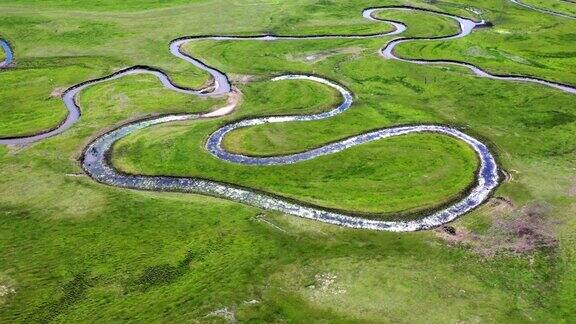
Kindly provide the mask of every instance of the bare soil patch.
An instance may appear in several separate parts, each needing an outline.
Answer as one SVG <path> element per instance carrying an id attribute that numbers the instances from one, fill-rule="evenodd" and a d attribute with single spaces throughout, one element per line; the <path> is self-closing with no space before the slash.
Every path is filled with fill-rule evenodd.
<path id="1" fill-rule="evenodd" d="M 61 98 L 63 95 L 66 89 L 65 87 L 55 87 L 50 94 L 50 97 L 55 98 Z"/>
<path id="2" fill-rule="evenodd" d="M 205 316 L 208 317 L 219 317 L 225 320 L 229 323 L 237 323 L 236 315 L 235 311 L 226 307 L 224 307 L 224 308 L 216 310 Z"/>
<path id="3" fill-rule="evenodd" d="M 233 87 L 231 91 L 228 95 L 227 105 L 210 112 L 202 114 L 202 117 L 218 117 L 226 115 L 232 113 L 241 101 L 242 97 L 242 94 L 239 89 Z"/>
<path id="4" fill-rule="evenodd" d="M 10 297 L 16 293 L 16 282 L 5 273 L 4 272 L 0 272 L 0 306 L 7 302 Z"/>
<path id="5" fill-rule="evenodd" d="M 576 197 L 576 177 L 573 177 L 572 180 L 572 182 L 569 189 L 568 190 L 568 195 L 572 197 Z"/>
<path id="6" fill-rule="evenodd" d="M 306 53 L 299 55 L 287 55 L 288 60 L 297 61 L 302 61 L 306 63 L 316 63 L 332 56 L 343 54 L 360 55 L 363 51 L 363 49 L 358 47 L 349 47 L 345 48 L 342 48 L 325 51 L 319 52 L 310 53 Z"/>
<path id="7" fill-rule="evenodd" d="M 326 295 L 338 295 L 346 293 L 346 289 L 342 288 L 337 282 L 338 276 L 332 273 L 319 273 L 314 276 L 315 283 L 306 287 L 312 290 L 312 299 L 319 299 Z"/>
<path id="8" fill-rule="evenodd" d="M 450 245 L 466 246 L 484 257 L 489 258 L 498 254 L 509 253 L 518 255 L 529 254 L 538 250 L 551 249 L 557 247 L 557 240 L 554 233 L 554 222 L 549 220 L 550 208 L 546 203 L 530 203 L 518 209 L 507 199 L 499 198 L 497 202 L 491 202 L 494 206 L 492 223 L 485 233 L 475 233 L 467 228 L 456 226 L 444 226 L 436 230 L 437 235 Z"/>
<path id="9" fill-rule="evenodd" d="M 257 77 L 253 75 L 234 74 L 229 76 L 231 81 L 234 83 L 246 84 L 247 83 L 251 82 L 257 79 Z"/>

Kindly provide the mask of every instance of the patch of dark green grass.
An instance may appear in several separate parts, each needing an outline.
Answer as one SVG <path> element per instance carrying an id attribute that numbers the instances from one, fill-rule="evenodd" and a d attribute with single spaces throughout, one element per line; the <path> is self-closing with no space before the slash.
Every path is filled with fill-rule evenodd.
<path id="1" fill-rule="evenodd" d="M 39 307 L 32 316 L 31 321 L 45 323 L 54 321 L 61 314 L 84 298 L 88 289 L 94 285 L 97 279 L 90 277 L 89 273 L 82 272 L 75 275 L 72 280 L 64 284 L 61 288 L 60 296 L 57 300 L 48 302 Z"/>
<path id="2" fill-rule="evenodd" d="M 179 261 L 177 265 L 172 265 L 166 263 L 148 267 L 134 280 L 130 283 L 127 289 L 128 291 L 136 289 L 140 291 L 146 291 L 155 286 L 164 285 L 168 285 L 174 282 L 188 271 L 194 259 L 194 255 L 192 251 L 188 251 L 185 257 Z"/>

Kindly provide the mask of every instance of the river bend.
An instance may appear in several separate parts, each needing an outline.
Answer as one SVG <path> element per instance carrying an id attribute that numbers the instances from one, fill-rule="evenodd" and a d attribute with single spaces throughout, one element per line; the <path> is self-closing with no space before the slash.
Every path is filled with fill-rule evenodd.
<path id="1" fill-rule="evenodd" d="M 261 208 L 346 227 L 391 231 L 412 231 L 428 229 L 447 223 L 481 205 L 497 186 L 500 180 L 497 163 L 489 148 L 479 140 L 453 127 L 433 124 L 413 125 L 384 128 L 357 135 L 299 153 L 279 156 L 255 157 L 228 152 L 221 146 L 224 136 L 235 129 L 270 123 L 303 122 L 326 119 L 342 113 L 351 108 L 354 96 L 343 86 L 317 76 L 303 75 L 285 75 L 274 78 L 273 82 L 285 80 L 307 80 L 321 83 L 336 89 L 342 96 L 342 104 L 329 111 L 318 114 L 262 117 L 243 120 L 224 125 L 209 136 L 205 147 L 210 154 L 227 162 L 258 166 L 290 164 L 312 159 L 324 155 L 334 154 L 355 146 L 374 141 L 414 133 L 439 133 L 463 141 L 475 151 L 479 161 L 479 166 L 474 184 L 456 203 L 425 215 L 420 220 L 400 221 L 386 221 L 364 218 L 358 215 L 336 212 L 231 184 L 194 177 L 150 176 L 125 174 L 113 168 L 108 161 L 111 148 L 115 142 L 138 130 L 165 123 L 217 117 L 230 112 L 232 107 L 226 107 L 214 112 L 203 114 L 169 115 L 142 120 L 122 126 L 96 138 L 86 147 L 81 159 L 81 164 L 86 173 L 98 182 L 117 187 L 144 190 L 187 192 L 219 197 Z M 76 98 L 81 91 L 90 86 L 134 74 L 152 74 L 168 89 L 191 95 L 209 97 L 227 96 L 233 92 L 231 83 L 225 73 L 182 51 L 181 47 L 187 43 L 197 40 L 271 41 L 333 39 L 354 39 L 375 38 L 399 34 L 407 30 L 403 23 L 376 18 L 375 13 L 385 10 L 423 11 L 448 17 L 458 22 L 459 32 L 453 35 L 425 38 L 397 38 L 387 43 L 379 53 L 385 58 L 415 64 L 450 64 L 464 66 L 478 76 L 500 80 L 536 83 L 570 93 L 576 93 L 576 87 L 530 77 L 491 74 L 469 63 L 444 60 L 433 61 L 401 58 L 394 53 L 397 45 L 411 41 L 434 40 L 448 40 L 467 36 L 476 28 L 484 25 L 485 21 L 478 21 L 431 10 L 403 6 L 367 8 L 362 14 L 367 19 L 389 23 L 395 29 L 386 33 L 359 35 L 325 35 L 303 36 L 266 35 L 246 36 L 228 36 L 210 35 L 181 37 L 172 41 L 169 48 L 173 55 L 188 62 L 210 74 L 213 81 L 211 85 L 203 89 L 193 89 L 177 86 L 163 71 L 147 66 L 134 66 L 101 78 L 87 81 L 67 89 L 62 98 L 69 112 L 68 116 L 58 127 L 35 135 L 8 139 L 0 139 L 0 144 L 27 144 L 62 133 L 74 124 L 82 114 Z M 12 60 L 12 51 L 5 41 L 8 65 Z"/>

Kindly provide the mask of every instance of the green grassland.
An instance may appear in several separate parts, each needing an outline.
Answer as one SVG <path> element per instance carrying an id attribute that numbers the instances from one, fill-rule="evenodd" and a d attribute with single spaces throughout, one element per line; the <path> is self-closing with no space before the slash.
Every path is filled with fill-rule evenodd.
<path id="1" fill-rule="evenodd" d="M 24 148 L 0 147 L 0 289 L 0 322 L 171 321 L 227 322 L 216 310 L 227 309 L 240 321 L 339 322 L 567 322 L 576 315 L 576 236 L 575 231 L 576 107 L 573 96 L 539 85 L 480 79 L 462 68 L 416 65 L 383 59 L 376 52 L 393 37 L 365 40 L 310 40 L 267 42 L 231 42 L 197 41 L 184 49 L 240 81 L 249 75 L 253 81 L 235 83 L 243 95 L 239 109 L 225 118 L 168 124 L 139 131 L 116 144 L 112 162 L 124 172 L 198 176 L 255 188 L 326 207 L 370 213 L 386 219 L 448 202 L 470 184 L 477 162 L 469 147 L 444 136 L 419 134 L 370 143 L 340 153 L 289 166 L 253 168 L 218 161 L 203 150 L 205 138 L 220 125 L 245 117 L 326 111 L 339 102 L 337 94 L 322 85 L 304 81 L 268 81 L 281 73 L 313 73 L 336 81 L 354 92 L 355 103 L 345 114 L 317 122 L 264 125 L 234 131 L 225 138 L 226 149 L 243 154 L 262 155 L 296 152 L 377 128 L 412 123 L 448 123 L 486 141 L 494 150 L 501 165 L 512 177 L 494 193 L 513 202 L 506 208 L 490 203 L 450 224 L 477 234 L 481 242 L 502 217 L 517 218 L 527 204 L 538 203 L 550 206 L 544 220 L 550 223 L 558 245 L 522 254 L 506 251 L 487 257 L 470 246 L 449 244 L 435 232 L 383 233 L 346 229 L 252 208 L 220 199 L 196 195 L 125 190 L 101 185 L 83 175 L 78 160 L 84 146 L 99 134 L 125 122 L 154 114 L 204 112 L 223 106 L 225 99 L 204 99 L 166 91 L 153 76 L 133 76 L 91 87 L 80 94 L 81 120 L 65 133 Z M 476 17 L 467 7 L 479 8 L 495 26 L 458 40 L 403 43 L 397 52 L 408 57 L 457 59 L 473 63 L 494 73 L 527 74 L 576 85 L 576 60 L 573 45 L 576 22 L 531 11 L 504 0 L 437 2 L 385 2 L 308 0 L 164 1 L 63 1 L 7 0 L 0 5 L 0 33 L 14 45 L 17 66 L 1 73 L 0 108 L 0 136 L 26 135 L 58 125 L 66 112 L 55 91 L 138 63 L 161 68 L 182 85 L 199 87 L 209 80 L 205 74 L 168 53 L 168 42 L 178 36 L 202 34 L 289 34 L 340 33 L 366 34 L 391 30 L 388 25 L 367 21 L 359 15 L 365 6 L 405 4 Z M 378 16 L 406 22 L 409 36 L 430 36 L 455 33 L 455 22 L 426 13 L 382 12 Z"/>
<path id="2" fill-rule="evenodd" d="M 480 4 L 474 6 L 483 10 L 482 17 L 494 24 L 493 28 L 476 31 L 469 36 L 454 42 L 430 41 L 416 43 L 402 44 L 397 49 L 397 53 L 403 57 L 435 59 L 447 59 L 465 61 L 476 65 L 492 73 L 501 74 L 531 75 L 549 80 L 571 84 L 576 84 L 576 79 L 572 71 L 576 69 L 576 64 L 574 60 L 576 53 L 573 45 L 576 38 L 574 31 L 575 21 L 570 19 L 555 17 L 542 13 L 538 15 L 526 14 L 527 9 L 506 1 L 485 8 Z M 516 11 L 518 15 L 509 14 Z M 555 46 L 548 46 L 551 42 Z"/>
<path id="3" fill-rule="evenodd" d="M 576 3 L 570 0 L 551 1 L 549 0 L 524 0 L 523 3 L 534 6 L 534 7 L 549 10 L 560 13 L 569 15 L 576 16 Z"/>
<path id="4" fill-rule="evenodd" d="M 217 160 L 202 149 L 205 139 L 217 125 L 222 124 L 221 120 L 209 120 L 164 126 L 140 132 L 119 143 L 112 155 L 118 167 L 126 172 L 162 175 L 197 176 L 246 186 L 328 207 L 360 212 L 385 213 L 426 209 L 454 198 L 472 181 L 476 167 L 474 152 L 464 144 L 444 136 L 434 135 L 420 135 L 403 137 L 362 146 L 331 156 L 322 157 L 294 165 L 258 168 L 249 166 L 235 165 Z M 245 89 L 245 101 L 234 117 L 254 116 L 260 114 L 307 113 L 294 107 L 314 107 L 314 102 L 321 102 L 326 91 L 320 85 L 299 81 L 256 83 Z M 290 151 L 284 144 L 295 146 L 295 136 L 274 130 L 269 131 L 265 128 L 254 137 L 260 140 L 251 141 L 252 137 L 237 139 L 243 143 L 251 143 L 257 154 L 260 147 L 273 148 L 280 152 Z M 102 92 L 95 88 L 83 100 L 90 102 L 93 97 L 103 97 Z M 287 102 L 268 101 L 269 95 L 276 96 Z M 235 144 L 237 137 L 235 133 L 228 137 Z M 331 127 L 318 124 L 317 129 Z M 239 152 L 244 153 L 243 146 L 239 145 Z M 389 170 L 403 170 L 391 174 Z M 420 159 L 414 159 L 414 154 L 420 155 Z M 254 102 L 250 98 L 260 98 Z"/>

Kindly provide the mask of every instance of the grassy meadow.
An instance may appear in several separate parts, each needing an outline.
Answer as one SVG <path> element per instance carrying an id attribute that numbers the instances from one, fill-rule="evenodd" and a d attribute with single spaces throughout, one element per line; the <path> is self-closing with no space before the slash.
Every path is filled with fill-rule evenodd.
<path id="1" fill-rule="evenodd" d="M 0 147 L 0 322 L 182 322 L 229 322 L 233 320 L 261 322 L 569 322 L 576 314 L 576 172 L 576 107 L 574 96 L 538 85 L 481 79 L 458 67 L 417 65 L 382 59 L 376 52 L 395 36 L 363 40 L 307 40 L 268 42 L 196 41 L 184 47 L 188 53 L 227 73 L 242 93 L 241 103 L 233 114 L 222 118 L 173 123 L 144 129 L 116 143 L 111 160 L 123 172 L 156 175 L 197 176 L 250 187 L 321 206 L 359 213 L 382 219 L 404 219 L 453 200 L 471 184 L 478 162 L 470 148 L 444 135 L 416 134 L 375 142 L 291 166 L 250 167 L 221 162 L 204 151 L 204 141 L 217 127 L 245 117 L 323 112 L 339 104 L 339 95 L 325 86 L 306 81 L 269 81 L 274 76 L 286 73 L 312 73 L 334 80 L 353 91 L 355 103 L 346 113 L 323 121 L 264 125 L 233 131 L 223 143 L 230 151 L 253 155 L 270 155 L 301 151 L 366 131 L 403 124 L 438 123 L 454 125 L 490 144 L 508 177 L 490 202 L 451 224 L 459 235 L 450 236 L 440 230 L 411 233 L 381 233 L 341 228 L 199 195 L 134 191 L 100 185 L 83 174 L 78 161 L 84 146 L 98 135 L 125 122 L 157 114 L 211 111 L 225 104 L 225 99 L 205 99 L 169 92 L 152 76 L 132 76 L 92 87 L 79 94 L 83 117 L 64 134 L 24 147 Z M 243 35 L 254 34 L 309 35 L 317 33 L 364 34 L 389 31 L 391 26 L 362 19 L 361 10 L 367 6 L 409 5 L 478 18 L 469 8 L 477 8 L 495 27 L 476 30 L 466 38 L 448 41 L 419 41 L 398 46 L 398 55 L 416 58 L 464 60 L 492 72 L 530 75 L 576 85 L 575 21 L 528 10 L 505 0 L 453 1 L 381 1 L 273 0 L 119 1 L 4 0 L 0 5 L 0 36 L 15 46 L 15 67 L 0 72 L 0 128 L 0 137 L 26 135 L 56 126 L 67 114 L 58 94 L 70 86 L 138 63 L 163 69 L 179 84 L 198 88 L 209 81 L 207 75 L 168 53 L 169 40 L 186 35 L 211 34 Z M 384 11 L 378 17 L 402 21 L 409 27 L 403 36 L 421 37 L 451 34 L 458 30 L 453 20 L 424 13 Z M 529 236 L 509 224 L 535 216 L 539 225 Z M 539 244 L 544 237 L 554 244 Z"/>
<path id="2" fill-rule="evenodd" d="M 551 0 L 524 0 L 523 3 L 530 5 L 535 7 L 553 11 L 559 13 L 563 13 L 561 14 L 576 16 L 576 7 L 575 3 L 571 0 L 549 1 Z"/>

